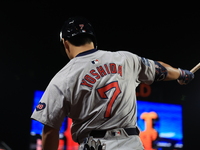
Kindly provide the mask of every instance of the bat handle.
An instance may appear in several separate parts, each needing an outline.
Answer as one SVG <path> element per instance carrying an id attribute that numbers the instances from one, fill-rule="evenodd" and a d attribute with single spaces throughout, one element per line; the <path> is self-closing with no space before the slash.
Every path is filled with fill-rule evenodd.
<path id="1" fill-rule="evenodd" d="M 200 63 L 198 63 L 195 67 L 190 70 L 190 72 L 195 73 L 199 68 L 200 70 Z"/>

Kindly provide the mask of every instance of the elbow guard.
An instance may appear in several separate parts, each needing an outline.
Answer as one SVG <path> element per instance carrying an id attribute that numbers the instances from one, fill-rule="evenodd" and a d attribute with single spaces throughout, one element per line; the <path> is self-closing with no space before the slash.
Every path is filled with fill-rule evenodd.
<path id="1" fill-rule="evenodd" d="M 158 62 L 156 61 L 154 61 L 155 65 L 155 72 L 156 70 L 155 76 L 155 80 L 153 81 L 162 81 L 166 78 L 168 73 L 167 69 Z"/>

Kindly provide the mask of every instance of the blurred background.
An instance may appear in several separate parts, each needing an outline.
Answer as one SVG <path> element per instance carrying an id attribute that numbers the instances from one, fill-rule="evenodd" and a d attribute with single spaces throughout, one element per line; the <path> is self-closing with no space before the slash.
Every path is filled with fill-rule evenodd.
<path id="1" fill-rule="evenodd" d="M 39 1 L 39 2 L 28 0 L 30 1 L 11 1 L 1 2 L 0 9 L 1 28 L 0 31 L 0 141 L 3 141 L 13 149 L 19 150 L 27 150 L 29 146 L 30 128 L 31 123 L 30 116 L 32 113 L 33 95 L 35 90 L 44 90 L 53 76 L 70 60 L 60 54 L 59 32 L 65 20 L 72 16 L 84 16 L 90 21 L 94 28 L 96 33 L 98 44 L 98 49 L 114 51 L 119 50 L 125 50 L 150 59 L 163 61 L 175 67 L 179 67 L 183 69 L 190 69 L 200 62 L 199 48 L 200 50 L 200 12 L 197 10 L 192 10 L 168 7 L 159 4 L 153 7 L 147 6 L 140 4 L 125 4 L 117 3 L 107 6 L 110 4 L 101 4 L 101 0 L 90 5 L 85 2 L 77 2 L 73 4 L 66 1 L 47 2 Z M 194 138 L 200 134 L 200 91 L 200 70 L 195 74 L 195 78 L 188 86 L 180 86 L 176 81 L 157 83 L 151 85 L 152 89 L 152 94 L 150 98 L 145 100 L 179 104 L 183 105 L 183 115 L 184 149 L 186 150 L 198 147 L 198 138 Z"/>

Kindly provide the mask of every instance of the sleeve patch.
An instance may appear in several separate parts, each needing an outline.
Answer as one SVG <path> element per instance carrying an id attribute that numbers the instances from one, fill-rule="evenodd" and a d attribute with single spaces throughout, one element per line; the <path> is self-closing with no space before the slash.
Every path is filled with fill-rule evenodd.
<path id="1" fill-rule="evenodd" d="M 36 107 L 36 111 L 39 111 L 45 109 L 46 105 L 47 104 L 43 103 L 40 102 Z"/>
<path id="2" fill-rule="evenodd" d="M 150 65 L 149 60 L 143 57 L 141 57 L 142 63 L 147 66 L 149 67 Z"/>

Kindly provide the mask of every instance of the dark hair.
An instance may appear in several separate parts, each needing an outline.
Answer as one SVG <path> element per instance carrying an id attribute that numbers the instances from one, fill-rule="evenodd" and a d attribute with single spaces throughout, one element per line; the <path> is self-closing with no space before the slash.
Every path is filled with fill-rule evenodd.
<path id="1" fill-rule="evenodd" d="M 68 40 L 70 43 L 76 46 L 80 46 L 91 43 L 91 42 L 95 42 L 93 41 L 93 37 L 91 35 L 87 34 L 81 34 L 77 35 L 73 37 L 72 37 L 69 39 Z"/>

